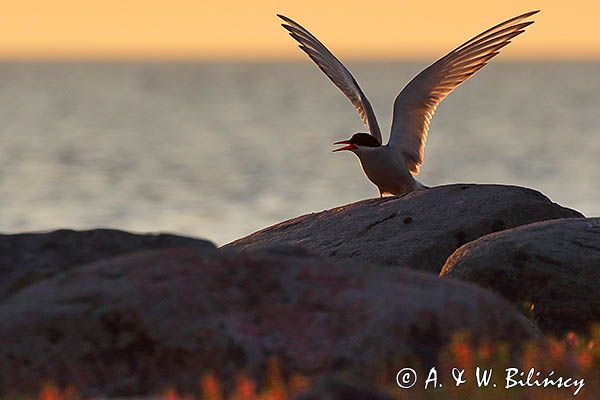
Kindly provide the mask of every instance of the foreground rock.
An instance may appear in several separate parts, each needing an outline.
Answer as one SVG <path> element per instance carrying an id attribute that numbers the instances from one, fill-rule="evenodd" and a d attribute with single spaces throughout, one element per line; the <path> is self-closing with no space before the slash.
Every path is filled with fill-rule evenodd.
<path id="1" fill-rule="evenodd" d="M 101 229 L 84 231 L 62 230 L 45 233 L 32 233 L 5 235 L 0 235 L 0 301 L 22 288 L 41 279 L 46 278 L 74 267 L 136 250 L 178 247 L 192 247 L 208 251 L 215 249 L 214 245 L 208 241 L 166 234 L 151 235 L 147 234 L 134 234 L 117 230 Z"/>
<path id="2" fill-rule="evenodd" d="M 286 373 L 294 372 L 313 377 L 334 371 L 341 371 L 369 381 L 383 367 L 397 369 L 402 358 L 411 357 L 426 363 L 435 362 L 436 355 L 456 331 L 470 331 L 474 341 L 484 337 L 517 345 L 536 336 L 536 332 L 525 318 L 500 296 L 470 284 L 407 270 L 367 266 L 352 262 L 341 264 L 306 254 L 302 249 L 285 247 L 257 253 L 207 253 L 187 248 L 134 253 L 68 270 L 22 289 L 0 304 L 0 392 L 11 390 L 30 390 L 43 378 L 77 385 L 85 394 L 124 395 L 159 393 L 169 384 L 190 391 L 197 390 L 199 376 L 210 371 L 218 374 L 227 388 L 237 374 L 246 370 L 260 383 L 267 358 L 278 356 Z"/>
<path id="3" fill-rule="evenodd" d="M 293 398 L 293 400 L 384 400 L 394 400 L 394 397 L 382 392 L 375 387 L 370 385 L 363 385 L 352 379 L 346 379 L 336 376 L 326 376 L 317 380 L 308 391 Z"/>
<path id="4" fill-rule="evenodd" d="M 379 264 L 408 267 L 413 269 L 438 273 L 449 255 L 460 246 L 489 233 L 539 221 L 561 218 L 582 217 L 580 213 L 557 205 L 537 191 L 513 186 L 462 184 L 437 187 L 401 196 L 367 200 L 315 214 L 306 215 L 269 227 L 225 246 L 226 249 L 247 249 L 279 244 L 295 244 L 303 246 L 320 255 L 337 259 L 348 259 Z"/>
<path id="5" fill-rule="evenodd" d="M 483 286 L 491 288 L 516 303 L 534 303 L 533 315 L 542 329 L 558 333 L 573 330 L 586 332 L 591 322 L 600 322 L 600 221 L 600 217 L 591 219 L 567 219 L 537 223 L 483 237 L 460 248 L 448 259 L 440 275 L 471 281 Z"/>

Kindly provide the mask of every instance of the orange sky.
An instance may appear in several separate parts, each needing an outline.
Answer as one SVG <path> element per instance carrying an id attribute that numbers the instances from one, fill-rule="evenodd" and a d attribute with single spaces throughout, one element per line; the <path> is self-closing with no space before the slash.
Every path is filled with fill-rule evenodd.
<path id="1" fill-rule="evenodd" d="M 0 0 L 2 16 L 0 24 L 0 58 L 179 58 L 246 59 L 298 58 L 302 57 L 290 39 L 280 27 L 274 13 L 279 12 L 296 19 L 319 37 L 337 54 L 346 58 L 428 58 L 438 56 L 492 25 L 517 14 L 533 9 L 541 9 L 542 13 L 535 17 L 537 23 L 504 52 L 504 58 L 585 58 L 600 59 L 600 0 L 491 1 L 473 0 L 420 1 L 394 0 L 340 0 L 256 1 L 230 0 L 220 1 L 182 0 Z"/>

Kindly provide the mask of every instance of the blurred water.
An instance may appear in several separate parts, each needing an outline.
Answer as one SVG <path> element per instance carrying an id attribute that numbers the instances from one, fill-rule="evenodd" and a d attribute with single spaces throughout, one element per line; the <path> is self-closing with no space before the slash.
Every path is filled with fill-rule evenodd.
<path id="1" fill-rule="evenodd" d="M 364 129 L 350 104 L 309 61 L 305 63 L 251 64 L 237 63 L 125 64 L 103 63 L 89 64 L 0 63 L 0 231 L 11 232 L 60 228 L 116 227 L 136 231 L 169 231 L 206 237 L 221 244 L 278 221 L 377 195 L 377 189 L 363 176 L 353 154 L 331 154 L 332 143 Z M 495 62 L 457 90 L 441 105 L 432 123 L 420 180 L 428 185 L 462 182 L 505 183 L 534 187 L 561 204 L 578 209 L 589 216 L 600 215 L 600 63 L 554 63 L 506 64 Z M 392 100 L 402 86 L 426 64 L 406 63 L 349 63 L 377 111 L 383 132 L 388 132 Z"/>

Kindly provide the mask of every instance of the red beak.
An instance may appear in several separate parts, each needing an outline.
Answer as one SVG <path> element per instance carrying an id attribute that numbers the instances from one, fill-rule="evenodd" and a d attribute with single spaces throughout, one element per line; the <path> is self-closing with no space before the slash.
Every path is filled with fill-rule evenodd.
<path id="1" fill-rule="evenodd" d="M 353 150 L 358 148 L 357 146 L 352 143 L 348 140 L 343 140 L 345 141 L 339 141 L 334 143 L 334 145 L 343 144 L 348 144 L 345 146 L 332 150 L 332 152 L 335 152 L 345 150 Z"/>

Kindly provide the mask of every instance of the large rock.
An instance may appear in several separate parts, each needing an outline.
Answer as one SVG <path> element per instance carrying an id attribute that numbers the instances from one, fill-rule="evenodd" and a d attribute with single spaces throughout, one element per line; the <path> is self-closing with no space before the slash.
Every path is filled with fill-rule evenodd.
<path id="1" fill-rule="evenodd" d="M 461 245 L 490 233 L 538 221 L 572 217 L 583 217 L 580 213 L 557 205 L 537 191 L 513 186 L 460 184 L 437 187 L 407 194 L 403 196 L 372 199 L 314 214 L 304 215 L 262 230 L 224 246 L 228 249 L 246 249 L 278 244 L 294 244 L 301 245 L 320 255 L 337 259 L 349 259 L 386 265 L 391 265 L 438 273 L 448 256 Z"/>
<path id="2" fill-rule="evenodd" d="M 45 233 L 30 233 L 5 235 L 0 233 L 0 302 L 11 294 L 32 283 L 80 265 L 85 264 L 128 252 L 145 249 L 155 249 L 177 247 L 193 247 L 207 251 L 215 250 L 215 245 L 207 241 L 166 234 L 153 235 L 149 234 L 134 234 L 117 230 L 103 229 L 84 231 L 61 230 Z"/>
<path id="3" fill-rule="evenodd" d="M 600 231 L 600 217 L 592 219 L 566 219 L 536 223 L 485 236 L 458 249 L 447 261 L 440 276 L 463 279 L 491 288 L 516 303 L 528 302 L 534 305 L 532 312 L 539 325 L 543 329 L 562 334 L 567 330 L 587 331 L 590 322 L 600 322 Z"/>
<path id="4" fill-rule="evenodd" d="M 316 381 L 309 390 L 293 398 L 293 400 L 394 400 L 394 397 L 383 392 L 379 389 L 371 385 L 358 383 L 353 379 L 345 379 L 339 376 L 325 376 Z"/>
<path id="5" fill-rule="evenodd" d="M 267 358 L 275 355 L 281 360 L 285 376 L 292 371 L 312 378 L 336 370 L 370 381 L 383 368 L 399 368 L 401 359 L 418 359 L 425 363 L 434 363 L 437 354 L 456 331 L 469 331 L 474 341 L 484 337 L 517 345 L 536 336 L 536 330 L 510 303 L 493 293 L 468 283 L 440 279 L 436 276 L 403 269 L 363 265 L 351 261 L 341 264 L 307 254 L 303 249 L 284 247 L 262 252 L 252 252 L 207 254 L 196 249 L 185 248 L 134 253 L 72 269 L 24 288 L 0 304 L 0 391 L 33 389 L 40 378 L 75 384 L 86 394 L 125 395 L 156 393 L 168 385 L 194 391 L 203 372 L 216 372 L 228 388 L 234 376 L 246 370 L 260 383 Z"/>

